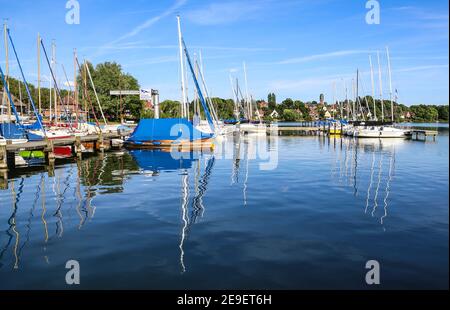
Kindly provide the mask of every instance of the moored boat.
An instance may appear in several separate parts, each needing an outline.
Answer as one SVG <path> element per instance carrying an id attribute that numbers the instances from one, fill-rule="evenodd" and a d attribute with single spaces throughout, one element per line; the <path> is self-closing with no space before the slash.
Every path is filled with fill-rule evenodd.
<path id="1" fill-rule="evenodd" d="M 354 136 L 361 138 L 405 138 L 410 136 L 410 132 L 406 130 L 401 129 L 390 126 L 372 126 L 368 127 L 364 127 L 358 128 L 354 130 Z"/>
<path id="2" fill-rule="evenodd" d="M 206 147 L 212 147 L 214 140 L 214 134 L 202 132 L 197 129 L 187 120 L 183 118 L 175 119 L 169 118 L 171 119 L 142 119 L 133 133 L 124 143 L 125 147 L 134 149 L 139 148 L 164 148 L 177 146 Z"/>

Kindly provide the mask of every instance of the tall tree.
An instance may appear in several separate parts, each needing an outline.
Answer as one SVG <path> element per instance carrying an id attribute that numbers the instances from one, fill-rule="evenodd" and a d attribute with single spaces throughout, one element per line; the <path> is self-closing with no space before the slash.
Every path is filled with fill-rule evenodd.
<path id="1" fill-rule="evenodd" d="M 121 112 L 124 113 L 128 112 L 135 117 L 139 119 L 143 106 L 138 96 L 122 96 L 122 111 L 120 111 L 120 98 L 110 96 L 110 90 L 139 90 L 140 87 L 137 79 L 129 74 L 124 73 L 121 66 L 114 62 L 99 63 L 94 69 L 92 64 L 88 62 L 89 69 L 105 115 L 110 120 L 119 120 Z M 95 103 L 95 94 L 89 81 L 87 83 L 89 94 L 93 103 Z M 80 87 L 85 84 L 81 82 L 83 78 L 79 75 L 77 79 Z M 96 110 L 97 109 L 96 104 L 94 104 Z"/>

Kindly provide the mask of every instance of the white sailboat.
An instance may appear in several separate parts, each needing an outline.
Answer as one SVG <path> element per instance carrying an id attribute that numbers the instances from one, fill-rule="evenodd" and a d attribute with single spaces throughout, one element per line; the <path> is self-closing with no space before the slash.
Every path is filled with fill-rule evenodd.
<path id="1" fill-rule="evenodd" d="M 404 138 L 409 136 L 410 132 L 406 130 L 401 129 L 393 127 L 394 119 L 394 105 L 392 83 L 391 63 L 390 62 L 389 50 L 386 46 L 386 50 L 388 65 L 389 85 L 391 108 L 391 125 L 371 126 L 365 126 L 357 129 L 354 133 L 354 137 L 365 138 Z M 379 72 L 380 92 L 380 96 L 382 104 L 382 119 L 384 122 L 384 107 L 382 93 L 382 87 L 381 68 L 379 60 L 379 52 L 378 55 Z M 374 105 L 374 114 L 376 118 L 375 103 Z M 373 81 L 373 73 L 372 75 L 372 83 Z M 370 61 L 371 66 L 372 68 L 371 59 Z"/>

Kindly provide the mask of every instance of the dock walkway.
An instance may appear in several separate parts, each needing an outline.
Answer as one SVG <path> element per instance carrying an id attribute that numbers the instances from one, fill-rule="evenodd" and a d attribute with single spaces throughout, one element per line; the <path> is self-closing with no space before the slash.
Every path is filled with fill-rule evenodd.
<path id="1" fill-rule="evenodd" d="M 73 156 L 82 157 L 82 144 L 87 143 L 92 143 L 94 150 L 104 151 L 110 149 L 112 145 L 111 141 L 122 137 L 117 133 L 102 133 L 97 134 L 84 136 L 73 136 L 69 138 L 61 139 L 47 139 L 40 141 L 33 141 L 17 144 L 12 144 L 11 141 L 6 140 L 6 145 L 0 145 L 0 174 L 4 174 L 4 172 L 15 168 L 15 157 L 17 152 L 24 151 L 37 151 L 39 150 L 44 152 L 46 164 L 54 164 L 55 160 L 54 147 L 65 146 L 71 146 Z"/>

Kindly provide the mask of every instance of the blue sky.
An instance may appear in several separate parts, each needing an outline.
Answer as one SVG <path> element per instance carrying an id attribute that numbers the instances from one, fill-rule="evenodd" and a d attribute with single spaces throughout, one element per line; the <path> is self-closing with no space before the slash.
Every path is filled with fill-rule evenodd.
<path id="1" fill-rule="evenodd" d="M 256 98 L 267 98 L 267 93 L 276 92 L 279 102 L 287 97 L 304 100 L 317 100 L 322 91 L 328 100 L 332 100 L 334 82 L 337 89 L 336 97 L 344 97 L 343 80 L 350 86 L 357 68 L 362 72 L 361 92 L 370 94 L 371 88 L 368 55 L 372 54 L 376 66 L 376 50 L 381 52 L 384 97 L 388 97 L 388 85 L 385 46 L 390 46 L 394 89 L 398 89 L 399 101 L 405 104 L 449 104 L 449 54 L 448 1 L 440 0 L 421 1 L 415 0 L 379 0 L 381 7 L 381 24 L 369 25 L 365 22 L 366 0 L 163 0 L 159 1 L 139 0 L 120 1 L 102 0 L 79 0 L 81 21 L 79 25 L 65 24 L 66 0 L 0 0 L 0 18 L 7 19 L 29 82 L 35 82 L 37 77 L 36 52 L 36 37 L 38 31 L 49 48 L 52 39 L 56 40 L 58 62 L 64 64 L 69 77 L 73 76 L 72 50 L 77 47 L 80 58 L 94 62 L 115 61 L 139 80 L 141 87 L 159 89 L 162 99 L 177 99 L 181 98 L 177 42 L 176 14 L 181 14 L 184 38 L 192 54 L 202 52 L 205 74 L 211 95 L 230 98 L 232 94 L 229 79 L 229 73 L 243 81 L 242 63 L 246 61 L 250 92 Z M 3 41 L 0 45 L 0 65 L 4 66 Z M 18 67 L 12 64 L 11 75 L 19 76 Z M 61 69 L 59 73 L 61 80 L 63 74 Z M 188 86 L 192 92 L 192 81 Z"/>

